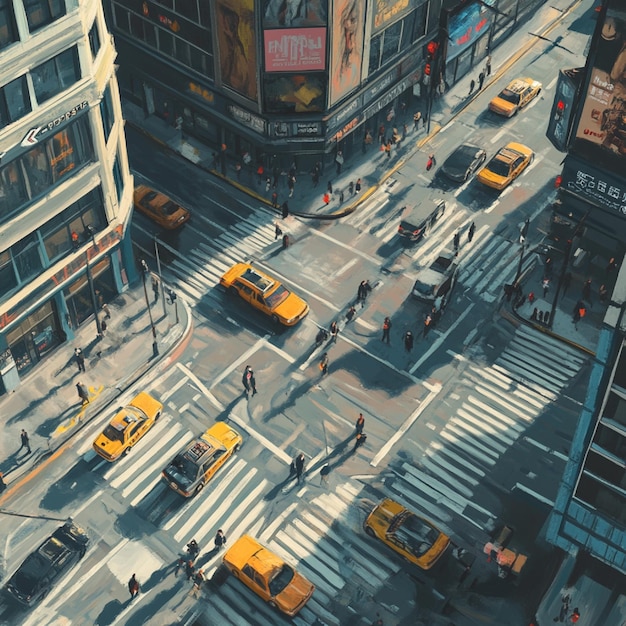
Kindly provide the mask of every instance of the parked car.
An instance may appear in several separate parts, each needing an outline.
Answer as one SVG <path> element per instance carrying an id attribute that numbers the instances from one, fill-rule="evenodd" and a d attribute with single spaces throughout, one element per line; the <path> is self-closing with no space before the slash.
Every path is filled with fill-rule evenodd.
<path id="1" fill-rule="evenodd" d="M 445 213 L 446 203 L 442 200 L 425 200 L 417 205 L 411 206 L 403 207 L 400 223 L 398 229 L 398 235 L 406 241 L 412 243 L 419 242 Z"/>
<path id="2" fill-rule="evenodd" d="M 450 544 L 450 538 L 439 530 L 429 521 L 413 513 L 398 503 L 390 499 L 385 499 L 375 507 L 364 522 L 364 529 L 367 534 L 378 539 L 402 556 L 408 561 L 425 570 L 431 569 L 442 556 Z"/>
<path id="3" fill-rule="evenodd" d="M 188 221 L 191 215 L 189 211 L 176 203 L 163 193 L 154 190 L 144 185 L 140 185 L 134 189 L 134 204 L 136 209 L 164 228 L 170 230 L 178 228 Z"/>
<path id="4" fill-rule="evenodd" d="M 265 601 L 287 615 L 293 617 L 301 610 L 311 597 L 315 589 L 314 585 L 281 558 L 258 543 L 255 539 L 248 535 L 244 535 L 233 544 L 223 557 L 223 563 L 231 573 Z"/>
<path id="5" fill-rule="evenodd" d="M 241 298 L 257 310 L 271 318 L 275 323 L 287 326 L 293 326 L 308 314 L 309 310 L 308 304 L 294 293 L 290 291 L 279 281 L 246 263 L 237 263 L 226 272 L 220 279 L 220 283 L 231 295 Z"/>
<path id="6" fill-rule="evenodd" d="M 441 173 L 454 182 L 461 183 L 465 182 L 485 161 L 487 156 L 486 151 L 476 145 L 468 144 L 463 144 L 455 149 L 444 162 L 440 169 Z"/>
<path id="7" fill-rule="evenodd" d="M 532 162 L 534 158 L 534 152 L 526 146 L 515 142 L 511 142 L 499 150 L 495 156 L 480 170 L 477 176 L 477 180 L 485 185 L 498 190 L 502 190 L 514 181 Z"/>
<path id="8" fill-rule="evenodd" d="M 190 497 L 200 492 L 209 481 L 226 462 L 241 446 L 242 438 L 240 434 L 223 421 L 216 423 L 201 436 L 186 446 L 184 450 L 178 453 L 167 467 L 162 471 L 162 477 L 169 487 L 184 497 Z"/>
<path id="9" fill-rule="evenodd" d="M 513 81 L 494 98 L 489 102 L 489 110 L 497 114 L 507 117 L 512 117 L 522 108 L 532 101 L 540 93 L 542 86 L 540 82 L 530 78 L 518 78 Z"/>
<path id="10" fill-rule="evenodd" d="M 10 597 L 27 606 L 32 606 L 42 600 L 49 592 L 55 583 L 75 565 L 85 554 L 89 540 L 84 530 L 69 520 L 68 522 L 59 528 L 34 551 L 22 563 L 5 585 L 5 591 Z"/>
<path id="11" fill-rule="evenodd" d="M 429 267 L 421 270 L 417 275 L 412 292 L 412 295 L 416 298 L 428 302 L 434 302 L 437 298 L 441 298 L 441 307 L 445 307 L 449 298 L 450 293 L 455 284 L 457 274 L 458 266 L 453 255 L 444 255 L 439 256 Z"/>
<path id="12" fill-rule="evenodd" d="M 121 456 L 129 453 L 132 448 L 152 427 L 160 417 L 163 409 L 163 404 L 145 392 L 141 392 L 125 407 L 120 407 L 111 421 L 93 443 L 93 448 L 97 454 L 106 460 L 111 462 L 116 460 Z"/>

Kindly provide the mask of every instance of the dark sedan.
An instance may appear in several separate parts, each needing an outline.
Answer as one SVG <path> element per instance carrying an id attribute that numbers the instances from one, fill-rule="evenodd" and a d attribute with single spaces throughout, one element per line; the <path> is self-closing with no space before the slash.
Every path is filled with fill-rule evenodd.
<path id="1" fill-rule="evenodd" d="M 9 596 L 26 606 L 31 606 L 40 601 L 46 596 L 56 581 L 69 571 L 85 554 L 88 542 L 88 538 L 84 531 L 70 521 L 63 526 L 59 528 L 32 553 L 28 556 L 6 584 L 5 589 Z"/>
<path id="2" fill-rule="evenodd" d="M 469 144 L 463 144 L 454 150 L 448 157 L 440 168 L 441 173 L 454 182 L 463 183 L 485 162 L 487 155 L 485 151 L 477 146 Z"/>

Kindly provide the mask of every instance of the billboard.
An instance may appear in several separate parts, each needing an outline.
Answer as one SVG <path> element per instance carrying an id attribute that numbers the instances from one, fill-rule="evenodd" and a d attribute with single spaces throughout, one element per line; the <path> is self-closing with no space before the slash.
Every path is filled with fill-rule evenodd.
<path id="1" fill-rule="evenodd" d="M 288 29 L 264 30 L 265 70 L 269 72 L 325 70 L 326 34 L 326 28 L 311 28 L 307 29 Z"/>
<path id="2" fill-rule="evenodd" d="M 588 63 L 588 81 L 584 101 L 575 133 L 577 144 L 583 141 L 583 147 L 590 144 L 598 148 L 600 159 L 602 154 L 626 157 L 626 7 L 610 8 L 621 4 L 613 0 L 596 28 L 595 41 Z M 625 167 L 622 162 L 619 167 Z"/>
<path id="3" fill-rule="evenodd" d="M 448 26 L 448 36 L 447 59 L 450 60 L 456 57 L 469 47 L 482 36 L 489 32 L 493 19 L 494 11 L 488 7 L 496 3 L 492 0 L 473 2 L 449 17 Z"/>
<path id="4" fill-rule="evenodd" d="M 264 28 L 272 28 L 285 27 L 289 28 L 313 26 L 325 26 L 327 23 L 327 16 L 328 0 L 264 0 L 263 9 L 263 24 Z"/>
<path id="5" fill-rule="evenodd" d="M 567 152 L 568 146 L 575 107 L 575 98 L 581 82 L 582 74 L 582 68 L 573 68 L 575 69 L 561 70 L 560 69 L 546 135 L 555 147 L 562 152 Z"/>
<path id="6" fill-rule="evenodd" d="M 364 15 L 365 3 L 361 0 L 333 0 L 332 38 L 330 56 L 331 61 L 330 82 L 330 105 L 335 104 L 360 84 L 361 69 L 364 40 Z"/>
<path id="7" fill-rule="evenodd" d="M 222 84 L 253 100 L 257 98 L 256 38 L 254 23 L 254 0 L 217 0 L 216 5 L 217 35 L 219 48 L 220 68 Z"/>
<path id="8" fill-rule="evenodd" d="M 415 6 L 415 0 L 373 0 L 373 4 L 374 14 L 373 19 L 372 32 L 376 32 L 386 27 L 388 24 L 397 19 L 402 15 L 407 13 Z"/>
<path id="9" fill-rule="evenodd" d="M 306 74 L 266 74 L 263 79 L 264 85 L 264 108 L 266 112 L 271 113 L 294 114 L 303 113 L 320 112 L 324 110 L 326 97 L 326 73 L 308 73 Z"/>

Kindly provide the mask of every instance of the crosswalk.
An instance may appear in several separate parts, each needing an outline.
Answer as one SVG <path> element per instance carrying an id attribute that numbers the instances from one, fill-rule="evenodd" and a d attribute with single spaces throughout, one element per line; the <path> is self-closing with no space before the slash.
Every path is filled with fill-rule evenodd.
<path id="1" fill-rule="evenodd" d="M 458 408 L 428 445 L 418 464 L 403 462 L 394 471 L 393 478 L 387 484 L 390 495 L 411 508 L 421 509 L 446 532 L 461 518 L 483 531 L 493 523 L 499 516 L 476 503 L 476 488 L 493 476 L 497 480 L 498 462 L 505 453 L 524 437 L 527 430 L 550 403 L 557 399 L 587 360 L 582 354 L 530 327 L 520 326 L 511 342 L 496 361 L 490 367 L 471 363 L 450 398 Z M 522 482 L 518 486 L 542 500 L 542 495 L 534 493 L 532 484 L 526 485 Z"/>
<path id="2" fill-rule="evenodd" d="M 160 480 L 160 472 L 171 457 L 195 435 L 166 412 L 129 455 L 112 464 L 100 461 L 90 449 L 83 452 L 83 460 L 126 500 L 141 516 L 167 532 L 176 546 L 183 546 L 193 537 L 201 547 L 200 563 L 209 579 L 222 561 L 219 554 L 203 556 L 212 546 L 212 540 L 219 527 L 227 533 L 229 545 L 243 534 L 250 534 L 294 566 L 316 586 L 313 598 L 294 620 L 283 619 L 232 576 L 217 592 L 206 595 L 206 612 L 220 616 L 220 623 L 242 625 L 287 624 L 340 626 L 335 615 L 335 598 L 348 583 L 368 594 L 374 594 L 402 566 L 387 555 L 384 548 L 362 533 L 361 522 L 355 503 L 359 498 L 359 488 L 347 480 L 333 485 L 332 489 L 320 488 L 317 475 L 289 489 L 297 499 L 289 498 L 285 510 L 273 508 L 264 497 L 275 485 L 264 477 L 264 473 L 245 459 L 243 454 L 234 456 L 207 487 L 196 497 L 183 502 Z M 265 450 L 254 459 L 259 462 Z"/>
<path id="3" fill-rule="evenodd" d="M 470 290 L 488 302 L 494 302 L 502 293 L 504 284 L 513 282 L 518 271 L 520 250 L 519 244 L 491 231 L 491 226 L 483 225 L 477 229 L 471 243 L 467 239 L 467 232 L 476 214 L 453 200 L 447 200 L 445 214 L 421 242 L 405 252 L 412 260 L 415 271 L 428 266 L 444 251 L 452 251 L 454 234 L 459 233 L 461 237 L 459 256 L 459 282 L 466 291 Z M 402 210 L 401 203 L 391 204 L 392 194 L 400 192 L 399 182 L 392 178 L 364 202 L 355 213 L 344 218 L 344 222 L 387 243 L 396 236 Z M 522 264 L 523 273 L 538 261 L 536 255 L 526 254 Z"/>
<path id="4" fill-rule="evenodd" d="M 275 232 L 275 225 L 277 214 L 263 207 L 258 207 L 248 216 L 241 219 L 222 231 L 217 237 L 210 237 L 200 229 L 196 233 L 203 239 L 194 249 L 183 251 L 176 250 L 161 240 L 159 244 L 175 257 L 164 269 L 164 275 L 167 283 L 174 287 L 191 306 L 219 297 L 215 290 L 223 273 L 236 263 L 251 261 L 272 245 L 277 243 Z M 302 222 L 288 217 L 288 226 L 281 222 L 281 228 L 293 237 L 303 228 Z"/>

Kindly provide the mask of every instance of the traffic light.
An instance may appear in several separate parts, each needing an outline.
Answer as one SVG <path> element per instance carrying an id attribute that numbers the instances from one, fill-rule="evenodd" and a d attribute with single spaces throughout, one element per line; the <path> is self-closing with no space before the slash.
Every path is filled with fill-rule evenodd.
<path id="1" fill-rule="evenodd" d="M 435 60 L 439 45 L 436 41 L 430 41 L 426 46 L 426 56 L 423 74 L 424 76 L 424 84 L 429 84 L 432 71 L 432 66 Z"/>
<path id="2" fill-rule="evenodd" d="M 565 111 L 565 104 L 563 100 L 558 100 L 556 104 L 555 113 L 555 119 L 556 121 L 560 121 L 563 117 L 563 115 Z"/>

